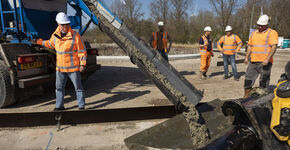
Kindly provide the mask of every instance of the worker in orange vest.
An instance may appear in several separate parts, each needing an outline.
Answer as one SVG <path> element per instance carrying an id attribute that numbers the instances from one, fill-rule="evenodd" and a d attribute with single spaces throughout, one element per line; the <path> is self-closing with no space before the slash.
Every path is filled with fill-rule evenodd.
<path id="1" fill-rule="evenodd" d="M 206 74 L 210 65 L 211 59 L 211 55 L 213 58 L 213 53 L 211 37 L 210 38 L 212 30 L 210 26 L 208 26 L 204 28 L 204 35 L 200 38 L 199 45 L 200 49 L 201 61 L 200 71 L 201 77 L 202 79 L 206 79 L 207 75 Z"/>
<path id="2" fill-rule="evenodd" d="M 264 89 L 268 88 L 270 80 L 270 75 L 273 62 L 273 56 L 276 51 L 278 42 L 278 33 L 274 30 L 268 27 L 269 22 L 270 20 L 269 16 L 265 15 L 261 15 L 257 22 L 258 28 L 258 30 L 253 31 L 251 35 L 250 36 L 248 44 L 249 46 L 247 51 L 245 60 L 245 64 L 249 64 L 245 75 L 245 79 L 244 86 L 245 90 L 244 97 L 245 98 L 249 97 L 249 93 L 251 89 L 255 82 L 256 78 L 260 75 L 260 81 L 259 86 Z M 250 55 L 250 59 L 249 61 L 249 57 Z"/>
<path id="3" fill-rule="evenodd" d="M 236 81 L 239 81 L 239 77 L 238 77 L 235 57 L 236 53 L 240 50 L 242 46 L 242 42 L 240 38 L 237 35 L 233 34 L 232 33 L 232 28 L 231 26 L 227 26 L 225 30 L 226 31 L 226 35 L 222 36 L 218 42 L 217 41 L 217 46 L 220 51 L 221 51 L 223 55 L 224 69 L 224 79 L 226 79 L 229 77 L 228 74 L 228 61 L 230 61 L 232 68 L 233 73 L 235 82 Z"/>
<path id="4" fill-rule="evenodd" d="M 55 111 L 60 110 L 65 110 L 64 103 L 65 87 L 68 77 L 71 80 L 75 88 L 76 93 L 78 102 L 79 109 L 85 109 L 85 101 L 82 83 L 81 82 L 81 76 L 80 72 L 84 71 L 86 64 L 87 52 L 84 44 L 79 33 L 73 30 L 70 26 L 70 21 L 68 17 L 65 13 L 61 12 L 56 15 L 56 21 L 59 25 L 49 40 L 38 39 L 36 43 L 43 46 L 56 50 L 56 55 L 57 59 L 56 66 L 56 104 Z"/>
<path id="5" fill-rule="evenodd" d="M 170 51 L 172 45 L 172 41 L 171 38 L 167 32 L 165 31 L 164 22 L 160 21 L 161 22 L 158 22 L 159 31 L 157 32 L 153 32 L 151 37 L 150 40 L 151 47 L 159 52 L 164 59 L 168 62 L 168 54 Z M 168 40 L 169 42 L 169 48 L 168 45 Z"/>

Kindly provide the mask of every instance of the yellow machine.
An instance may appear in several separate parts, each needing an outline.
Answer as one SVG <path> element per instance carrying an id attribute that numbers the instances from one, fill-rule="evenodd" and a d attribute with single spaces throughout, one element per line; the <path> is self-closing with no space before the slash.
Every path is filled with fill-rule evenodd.
<path id="1" fill-rule="evenodd" d="M 290 146 L 290 80 L 286 78 L 286 79 L 278 83 L 276 89 L 275 87 L 274 94 L 275 96 L 272 102 L 273 109 L 271 123 L 270 127 L 272 131 L 275 135 L 280 141 L 286 141 Z"/>

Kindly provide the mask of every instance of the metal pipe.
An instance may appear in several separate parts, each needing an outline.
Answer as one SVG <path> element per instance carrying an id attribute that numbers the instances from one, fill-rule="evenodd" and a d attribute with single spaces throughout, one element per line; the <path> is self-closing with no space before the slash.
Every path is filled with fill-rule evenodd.
<path id="1" fill-rule="evenodd" d="M 23 33 L 24 31 L 24 25 L 23 18 L 23 14 L 22 1 L 20 0 L 18 0 L 19 4 L 20 20 L 21 22 L 21 29 Z"/>
<path id="2" fill-rule="evenodd" d="M 16 0 L 13 0 L 14 10 L 14 16 L 16 29 L 17 33 L 19 33 L 19 29 L 18 20 L 18 16 L 17 9 Z M 19 40 L 19 39 L 18 38 L 18 40 Z"/>
<path id="3" fill-rule="evenodd" d="M 2 29 L 2 33 L 5 33 L 6 32 L 5 27 L 4 23 L 5 25 L 3 15 L 2 3 L 2 0 L 0 0 L 0 9 L 1 19 Z"/>

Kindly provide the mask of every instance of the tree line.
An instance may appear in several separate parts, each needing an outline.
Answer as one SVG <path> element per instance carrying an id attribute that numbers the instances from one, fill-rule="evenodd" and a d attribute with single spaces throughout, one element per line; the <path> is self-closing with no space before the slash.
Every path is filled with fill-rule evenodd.
<path id="1" fill-rule="evenodd" d="M 111 10 L 124 21 L 127 26 L 139 37 L 147 42 L 154 31 L 158 30 L 157 23 L 159 21 L 164 21 L 167 30 L 175 43 L 194 43 L 198 42 L 205 26 L 211 26 L 213 30 L 212 35 L 213 41 L 217 41 L 224 34 L 224 30 L 227 25 L 231 25 L 235 34 L 239 35 L 244 42 L 248 40 L 250 28 L 257 28 L 256 23 L 262 11 L 271 17 L 270 27 L 278 31 L 279 35 L 285 38 L 290 38 L 290 11 L 289 13 L 290 4 L 290 0 L 247 0 L 243 1 L 239 0 L 210 0 L 209 10 L 201 10 L 196 13 L 194 9 L 199 7 L 198 1 L 188 0 L 155 0 L 151 2 L 150 7 L 151 12 L 149 18 L 144 19 L 144 13 L 141 8 L 144 7 L 140 0 L 126 0 L 126 5 L 122 4 L 119 0 L 114 0 L 111 6 Z M 102 38 L 105 36 L 101 32 L 94 28 L 91 33 L 89 31 L 88 35 L 92 35 L 96 34 L 99 38 L 95 39 L 95 42 L 108 42 L 110 38 Z"/>

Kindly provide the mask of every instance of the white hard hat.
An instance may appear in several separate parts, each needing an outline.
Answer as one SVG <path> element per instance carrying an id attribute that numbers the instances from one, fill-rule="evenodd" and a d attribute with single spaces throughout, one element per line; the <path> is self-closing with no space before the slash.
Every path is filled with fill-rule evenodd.
<path id="1" fill-rule="evenodd" d="M 211 33 L 212 30 L 210 26 L 206 26 L 204 29 L 204 31 L 210 31 Z"/>
<path id="2" fill-rule="evenodd" d="M 228 32 L 228 31 L 232 31 L 232 27 L 230 26 L 226 26 L 226 27 L 225 31 Z"/>
<path id="3" fill-rule="evenodd" d="M 163 21 L 159 21 L 158 24 L 158 26 L 164 26 L 164 22 Z"/>
<path id="4" fill-rule="evenodd" d="M 60 24 L 69 24 L 70 22 L 70 21 L 68 17 L 65 13 L 61 12 L 59 12 L 56 16 L 56 22 Z"/>
<path id="5" fill-rule="evenodd" d="M 269 18 L 270 20 L 269 16 L 265 15 L 264 15 L 260 16 L 260 17 L 257 22 L 258 25 L 268 25 L 269 23 Z"/>

